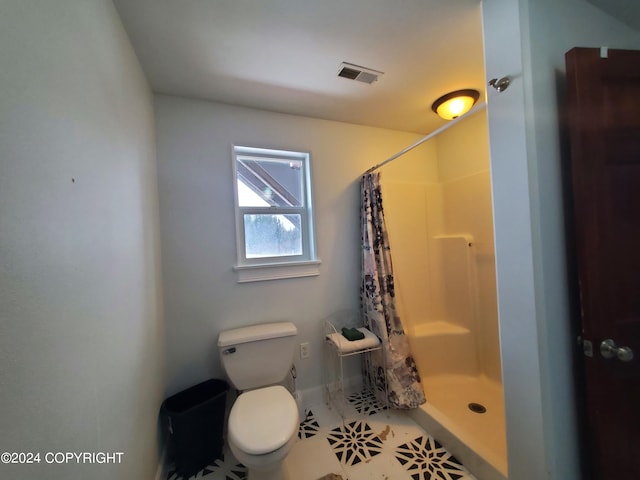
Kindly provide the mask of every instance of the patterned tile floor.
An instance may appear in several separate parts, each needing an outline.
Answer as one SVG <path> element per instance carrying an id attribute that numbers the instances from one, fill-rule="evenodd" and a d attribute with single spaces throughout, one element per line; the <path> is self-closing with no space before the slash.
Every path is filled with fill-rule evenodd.
<path id="1" fill-rule="evenodd" d="M 371 395 L 363 392 L 349 396 L 349 408 L 344 422 L 338 414 L 323 403 L 305 409 L 306 416 L 300 425 L 298 436 L 299 440 L 293 447 L 285 462 L 286 475 L 291 480 L 369 480 L 373 479 L 388 480 L 476 480 L 468 471 L 433 438 L 404 413 L 400 411 L 382 409 Z M 189 479 L 224 480 L 246 480 L 246 468 L 238 463 L 225 446 L 223 457 Z M 170 466 L 167 480 L 177 480 L 181 477 Z"/>

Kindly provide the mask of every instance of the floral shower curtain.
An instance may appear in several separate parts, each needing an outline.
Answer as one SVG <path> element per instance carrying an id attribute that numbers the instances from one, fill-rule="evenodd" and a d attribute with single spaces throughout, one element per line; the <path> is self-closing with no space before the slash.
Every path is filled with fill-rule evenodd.
<path id="1" fill-rule="evenodd" d="M 362 283 L 360 291 L 361 310 L 365 325 L 382 340 L 383 349 L 372 353 L 366 357 L 364 368 L 365 378 L 374 389 L 378 399 L 384 403 L 386 391 L 389 406 L 400 409 L 416 408 L 426 400 L 414 360 L 409 351 L 409 345 L 396 309 L 393 274 L 390 250 L 383 212 L 379 173 L 368 173 L 363 176 L 361 182 L 362 271 Z"/>

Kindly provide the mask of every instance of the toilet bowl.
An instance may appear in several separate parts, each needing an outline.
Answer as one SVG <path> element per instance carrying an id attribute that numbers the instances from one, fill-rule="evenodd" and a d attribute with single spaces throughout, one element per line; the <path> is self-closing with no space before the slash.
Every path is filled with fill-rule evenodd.
<path id="1" fill-rule="evenodd" d="M 282 463 L 297 439 L 299 420 L 297 405 L 292 395 L 282 386 L 271 386 L 242 393 L 233 404 L 229 417 L 228 428 L 228 440 L 230 448 L 236 459 L 247 467 L 249 473 L 248 480 L 283 480 Z"/>
<path id="2" fill-rule="evenodd" d="M 247 467 L 248 480 L 285 480 L 283 462 L 296 440 L 300 421 L 297 402 L 288 390 L 279 384 L 285 379 L 293 364 L 297 330 L 291 322 L 255 325 L 221 332 L 217 341 L 223 367 L 230 381 L 240 392 L 230 411 L 227 429 L 227 438 L 230 449 L 236 459 Z"/>

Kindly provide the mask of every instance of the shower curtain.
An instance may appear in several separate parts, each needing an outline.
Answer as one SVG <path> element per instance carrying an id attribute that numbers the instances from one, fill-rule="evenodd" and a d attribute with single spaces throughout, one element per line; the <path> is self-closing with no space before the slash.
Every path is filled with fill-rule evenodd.
<path id="1" fill-rule="evenodd" d="M 379 173 L 368 173 L 363 176 L 361 182 L 362 281 L 360 292 L 361 311 L 365 325 L 382 340 L 383 349 L 365 356 L 364 368 L 365 378 L 375 391 L 378 400 L 394 408 L 403 409 L 416 408 L 426 401 L 418 372 L 414 360 L 409 351 L 409 344 L 396 309 L 393 274 L 389 243 L 384 221 Z"/>

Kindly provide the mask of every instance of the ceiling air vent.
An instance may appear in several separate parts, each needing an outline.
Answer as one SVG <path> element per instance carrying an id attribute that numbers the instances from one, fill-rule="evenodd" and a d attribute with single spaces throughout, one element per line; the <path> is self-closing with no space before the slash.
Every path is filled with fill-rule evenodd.
<path id="1" fill-rule="evenodd" d="M 342 62 L 337 76 L 369 84 L 371 84 L 379 79 L 377 78 L 384 73 L 383 72 L 353 64 Z"/>

